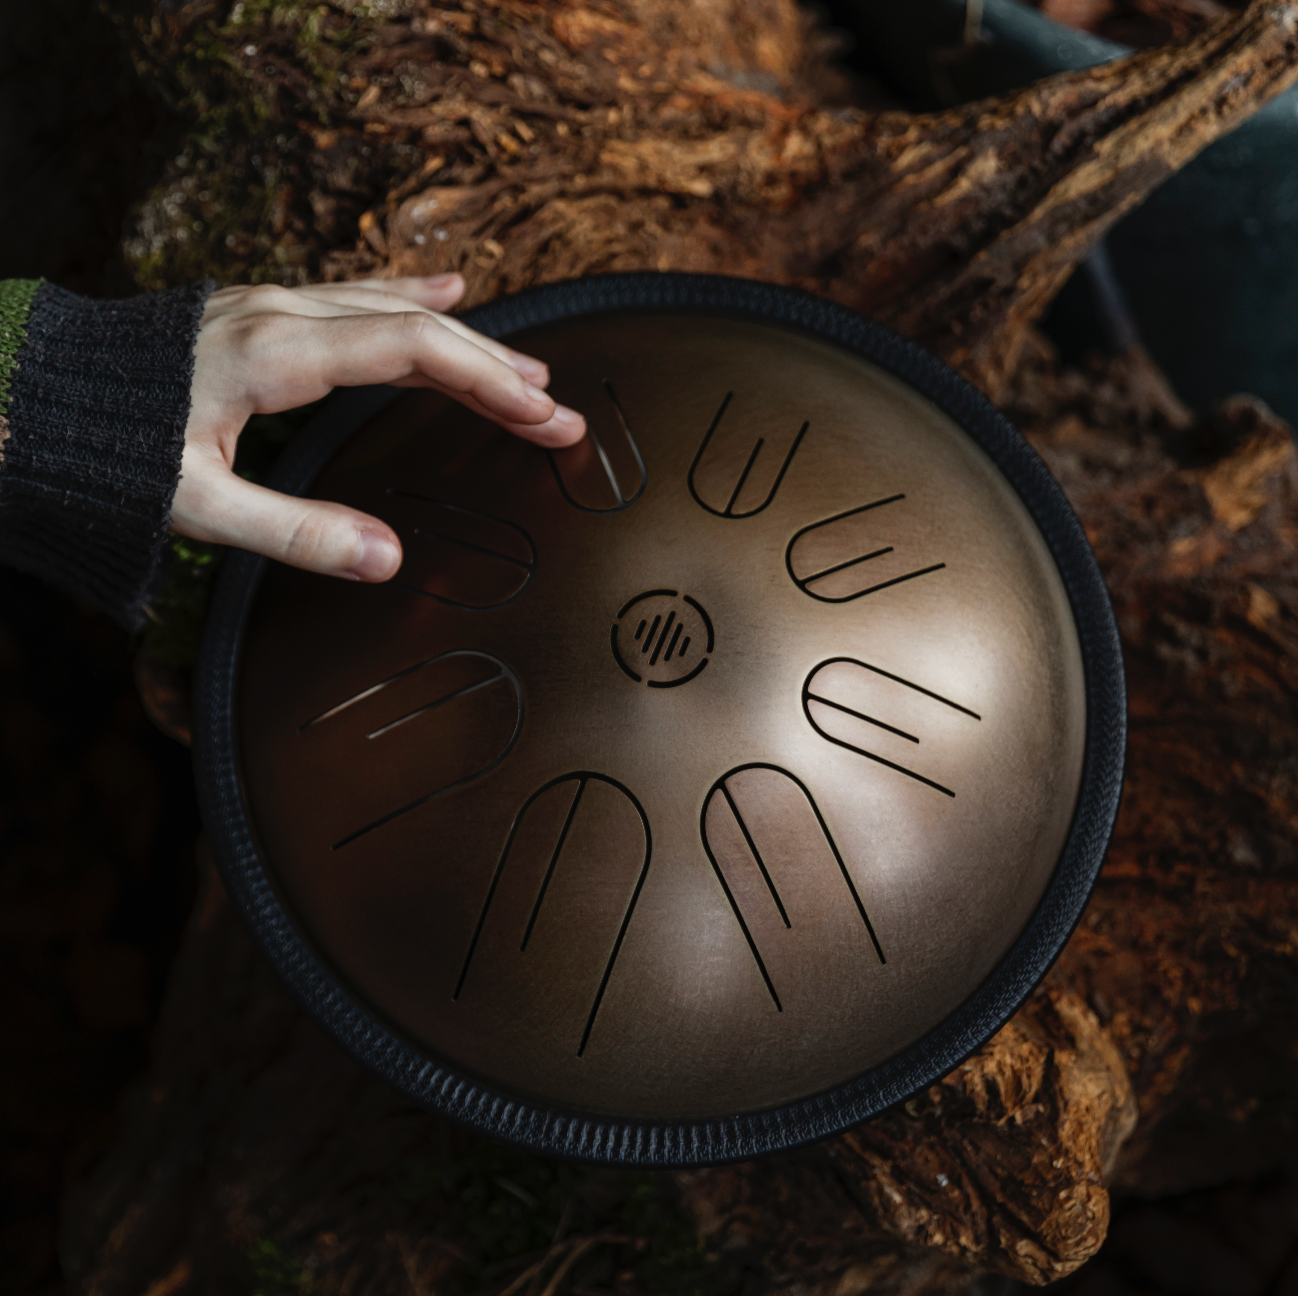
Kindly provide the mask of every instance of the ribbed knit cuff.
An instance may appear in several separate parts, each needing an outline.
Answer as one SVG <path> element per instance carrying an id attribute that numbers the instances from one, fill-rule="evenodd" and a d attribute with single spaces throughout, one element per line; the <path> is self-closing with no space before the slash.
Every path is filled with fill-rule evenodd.
<path id="1" fill-rule="evenodd" d="M 0 285 L 0 471 L 0 560 L 54 581 L 112 614 L 129 629 L 139 629 L 155 576 L 179 476 L 185 428 L 188 419 L 196 333 L 211 283 L 118 301 L 92 301 L 46 283 L 11 281 Z M 30 306 L 25 323 L 21 318 L 24 293 Z M 17 346 L 15 328 L 25 333 Z"/>

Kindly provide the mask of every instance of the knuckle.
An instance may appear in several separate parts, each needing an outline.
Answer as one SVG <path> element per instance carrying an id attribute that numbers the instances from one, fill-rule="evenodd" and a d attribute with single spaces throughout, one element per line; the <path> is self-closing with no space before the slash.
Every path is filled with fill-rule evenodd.
<path id="1" fill-rule="evenodd" d="M 244 356 L 253 357 L 262 355 L 277 346 L 284 333 L 283 315 L 256 314 L 241 318 L 232 325 L 233 343 Z"/>
<path id="2" fill-rule="evenodd" d="M 346 529 L 340 525 L 340 520 L 323 509 L 311 509 L 298 516 L 288 534 L 284 549 L 286 561 L 292 565 L 345 567 L 355 560 L 357 544 L 348 545 L 343 542 Z"/>
<path id="3" fill-rule="evenodd" d="M 260 311 L 276 311 L 288 309 L 293 300 L 292 291 L 280 285 L 272 284 L 261 284 L 250 287 L 247 291 L 247 303 Z"/>
<path id="4" fill-rule="evenodd" d="M 307 563 L 318 556 L 321 546 L 322 530 L 319 519 L 309 513 L 296 519 L 286 537 L 284 548 L 285 559 L 291 564 L 300 565 Z"/>
<path id="5" fill-rule="evenodd" d="M 476 376 L 472 388 L 474 395 L 480 400 L 499 405 L 505 402 L 515 412 L 531 409 L 533 404 L 527 393 L 527 383 L 509 367 L 490 357 Z"/>
<path id="6" fill-rule="evenodd" d="M 411 345 L 421 350 L 434 349 L 440 340 L 438 336 L 443 330 L 439 324 L 428 314 L 412 311 L 403 311 L 399 316 L 400 326 Z"/>
<path id="7" fill-rule="evenodd" d="M 243 301 L 248 291 L 247 285 L 234 285 L 216 289 L 207 297 L 207 305 L 209 309 L 216 308 L 224 309 L 236 306 Z"/>

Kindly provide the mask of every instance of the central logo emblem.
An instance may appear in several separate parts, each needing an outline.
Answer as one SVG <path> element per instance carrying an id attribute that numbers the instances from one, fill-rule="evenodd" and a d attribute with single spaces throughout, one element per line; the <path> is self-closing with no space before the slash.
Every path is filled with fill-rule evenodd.
<path id="1" fill-rule="evenodd" d="M 654 590 L 636 596 L 620 610 L 611 632 L 612 652 L 619 666 L 628 677 L 651 688 L 671 688 L 687 683 L 702 672 L 714 647 L 714 633 L 710 618 L 699 602 L 674 590 Z"/>

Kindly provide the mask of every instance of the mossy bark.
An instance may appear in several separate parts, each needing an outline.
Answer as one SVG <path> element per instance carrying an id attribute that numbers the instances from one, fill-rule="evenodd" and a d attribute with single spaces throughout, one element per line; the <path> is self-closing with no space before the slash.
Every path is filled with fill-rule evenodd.
<path id="1" fill-rule="evenodd" d="M 471 0 L 439 8 L 409 0 L 295 7 L 254 0 L 200 0 L 178 9 L 161 1 L 132 20 L 142 64 L 196 118 L 187 142 L 129 244 L 142 283 L 151 287 L 212 273 L 220 280 L 337 278 L 459 270 L 469 279 L 468 305 L 532 284 L 612 269 L 706 270 L 799 285 L 870 313 L 931 346 L 995 396 L 1014 369 L 1025 326 L 1042 313 L 1078 261 L 1116 220 L 1194 155 L 1296 79 L 1298 4 L 1263 0 L 1168 47 L 1097 69 L 1051 79 L 1002 99 L 920 116 L 868 107 L 828 59 L 832 46 L 795 0 L 533 4 L 524 0 Z"/>

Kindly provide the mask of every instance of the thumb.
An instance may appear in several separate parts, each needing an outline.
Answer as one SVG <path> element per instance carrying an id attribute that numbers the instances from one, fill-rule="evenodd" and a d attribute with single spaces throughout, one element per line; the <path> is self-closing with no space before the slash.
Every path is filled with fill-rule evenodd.
<path id="1" fill-rule="evenodd" d="M 308 571 L 371 582 L 390 580 L 402 563 L 402 549 L 396 534 L 381 520 L 338 503 L 294 498 L 253 484 L 235 475 L 221 459 L 217 462 L 186 447 L 180 481 L 173 504 L 172 527 L 186 537 L 242 548 Z"/>

